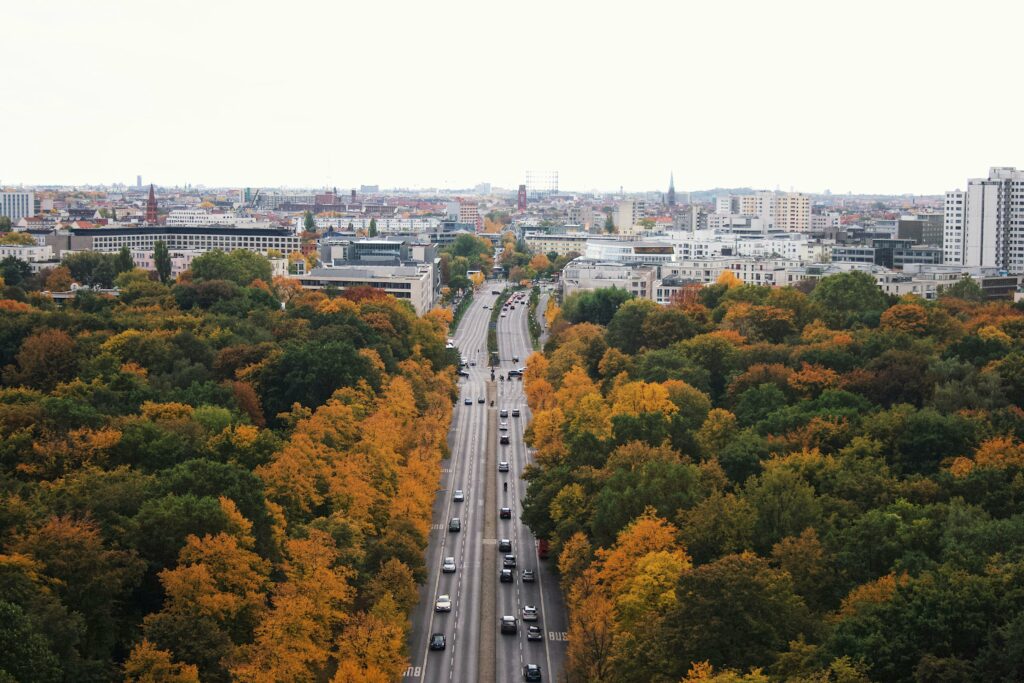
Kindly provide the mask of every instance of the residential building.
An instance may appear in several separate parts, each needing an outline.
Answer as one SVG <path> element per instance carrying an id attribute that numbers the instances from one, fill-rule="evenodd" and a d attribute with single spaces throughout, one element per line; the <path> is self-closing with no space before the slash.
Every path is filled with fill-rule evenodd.
<path id="1" fill-rule="evenodd" d="M 966 192 L 958 190 L 945 193 L 943 247 L 945 264 L 975 267 L 993 267 L 1013 273 L 1024 273 L 1024 171 L 1008 167 L 993 167 L 986 178 L 969 179 Z"/>
<path id="2" fill-rule="evenodd" d="M 674 251 L 673 246 L 670 242 L 649 240 L 592 239 L 587 241 L 584 256 L 588 259 L 603 262 L 635 263 L 652 264 L 666 263 L 674 259 Z"/>
<path id="3" fill-rule="evenodd" d="M 29 263 L 37 263 L 50 261 L 54 260 L 53 248 L 49 245 L 43 245 L 33 244 L 31 245 L 0 245 L 0 260 L 10 257 Z"/>
<path id="4" fill-rule="evenodd" d="M 618 202 L 614 219 L 614 224 L 620 233 L 630 233 L 644 215 L 646 206 L 645 202 L 641 200 L 631 199 Z"/>
<path id="5" fill-rule="evenodd" d="M 801 193 L 788 193 L 777 195 L 774 199 L 775 204 L 774 211 L 774 228 L 783 230 L 797 232 L 808 232 L 811 228 L 811 200 L 808 195 Z"/>
<path id="6" fill-rule="evenodd" d="M 533 231 L 526 231 L 523 239 L 532 252 L 546 254 L 554 252 L 560 256 L 565 256 L 573 252 L 578 256 L 586 254 L 588 241 L 616 241 L 615 236 L 604 236 L 594 235 L 584 232 L 570 232 L 562 234 L 555 234 Z"/>
<path id="7" fill-rule="evenodd" d="M 239 216 L 233 212 L 208 211 L 204 209 L 174 209 L 169 212 L 166 218 L 166 225 L 173 226 L 185 226 L 190 227 L 213 226 L 217 225 L 229 226 L 269 227 L 269 221 L 259 221 L 251 217 Z"/>
<path id="8" fill-rule="evenodd" d="M 10 218 L 12 225 L 16 223 L 22 218 L 36 215 L 35 204 L 35 196 L 34 192 L 12 191 L 0 191 L 0 216 L 5 216 Z"/>
<path id="9" fill-rule="evenodd" d="M 927 214 L 903 215 L 898 219 L 897 230 L 897 238 L 913 240 L 917 244 L 938 247 L 943 247 L 943 213 L 929 213 Z"/>
<path id="10" fill-rule="evenodd" d="M 569 262 L 563 270 L 561 279 L 562 293 L 566 296 L 582 291 L 590 291 L 606 288 L 616 288 L 623 289 L 640 298 L 650 298 L 657 275 L 657 268 L 651 265 L 629 264 L 614 262 L 606 262 L 581 257 Z"/>

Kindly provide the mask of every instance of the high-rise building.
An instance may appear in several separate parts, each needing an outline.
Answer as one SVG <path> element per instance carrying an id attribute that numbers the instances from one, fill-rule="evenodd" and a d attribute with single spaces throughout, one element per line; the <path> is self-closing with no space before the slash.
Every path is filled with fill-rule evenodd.
<path id="1" fill-rule="evenodd" d="M 151 183 L 147 203 L 145 223 L 149 225 L 157 225 L 157 202 L 155 196 L 154 186 Z"/>
<path id="2" fill-rule="evenodd" d="M 460 200 L 458 204 L 458 222 L 463 223 L 471 224 L 475 225 L 477 230 L 483 229 L 483 221 L 479 210 L 479 206 L 476 201 L 464 200 Z"/>
<path id="3" fill-rule="evenodd" d="M 987 178 L 968 179 L 967 191 L 954 190 L 946 193 L 943 227 L 943 241 L 944 263 L 954 265 L 998 268 L 1013 273 L 1024 273 L 1024 171 L 1009 167 L 992 167 Z"/>
<path id="4" fill-rule="evenodd" d="M 35 197 L 34 192 L 6 191 L 0 193 L 0 216 L 7 216 L 13 223 L 23 218 L 30 217 L 35 215 Z"/>
<path id="5" fill-rule="evenodd" d="M 142 189 L 142 177 L 141 175 L 137 175 L 136 187 L 137 191 Z"/>
<path id="6" fill-rule="evenodd" d="M 666 202 L 669 207 L 674 207 L 676 204 L 676 194 L 674 184 L 674 173 L 670 173 L 670 182 L 666 199 Z"/>
<path id="7" fill-rule="evenodd" d="M 778 194 L 774 199 L 775 203 L 774 212 L 774 227 L 778 229 L 796 232 L 808 232 L 811 227 L 811 201 L 809 196 L 801 193 Z"/>
<path id="8" fill-rule="evenodd" d="M 618 203 L 614 223 L 619 232 L 623 233 L 627 233 L 631 232 L 633 228 L 645 214 L 645 202 L 641 200 L 623 200 Z"/>
<path id="9" fill-rule="evenodd" d="M 518 190 L 517 204 L 517 208 L 520 213 L 527 211 L 527 186 L 524 184 L 520 184 Z"/>

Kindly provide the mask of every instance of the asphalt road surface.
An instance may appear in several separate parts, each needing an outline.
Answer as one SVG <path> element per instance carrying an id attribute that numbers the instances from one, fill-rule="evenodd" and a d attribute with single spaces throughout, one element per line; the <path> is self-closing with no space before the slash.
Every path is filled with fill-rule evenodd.
<path id="1" fill-rule="evenodd" d="M 471 377 L 460 379 L 460 395 L 449 436 L 451 457 L 444 462 L 433 513 L 433 524 L 426 557 L 428 579 L 420 589 L 420 601 L 413 613 L 409 645 L 411 663 L 402 681 L 481 683 L 522 681 L 524 664 L 540 664 L 544 681 L 560 681 L 566 649 L 567 615 L 551 560 L 537 559 L 536 540 L 519 518 L 526 485 L 519 475 L 532 456 L 521 438 L 530 416 L 521 380 L 497 380 L 511 369 L 524 367 L 532 348 L 527 327 L 528 293 L 498 323 L 500 366 L 495 368 L 496 381 L 491 383 L 486 342 L 490 310 L 498 296 L 489 293 L 501 285 L 483 284 L 453 337 L 464 358 L 477 364 L 467 368 Z M 504 553 L 497 551 L 500 538 L 510 539 L 517 563 L 512 584 L 498 581 Z M 514 635 L 500 634 L 499 621 L 505 614 L 518 618 L 518 632 Z M 446 638 L 446 650 L 429 651 L 430 635 L 442 632 Z M 451 612 L 434 612 L 436 597 L 446 594 L 451 597 Z M 527 641 L 526 626 L 538 625 L 543 633 L 543 641 Z M 534 605 L 539 618 L 535 623 L 522 621 L 522 608 Z M 454 573 L 441 573 L 443 558 L 454 556 L 457 568 Z M 448 532 L 448 523 L 453 516 L 461 518 L 461 532 Z M 535 583 L 520 581 L 523 568 L 535 570 Z M 512 519 L 500 519 L 498 509 L 511 507 Z M 509 473 L 497 472 L 497 462 L 508 461 Z M 455 489 L 464 491 L 464 503 L 452 500 Z M 501 433 L 510 434 L 510 445 L 497 444 Z M 522 411 L 518 419 L 511 416 L 513 407 Z M 507 418 L 498 417 L 501 408 L 510 411 Z M 507 422 L 507 432 L 499 430 L 500 422 Z"/>

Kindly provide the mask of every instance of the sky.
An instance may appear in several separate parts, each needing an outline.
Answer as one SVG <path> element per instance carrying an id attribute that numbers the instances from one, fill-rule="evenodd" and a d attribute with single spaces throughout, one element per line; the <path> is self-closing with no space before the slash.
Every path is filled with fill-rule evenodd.
<path id="1" fill-rule="evenodd" d="M 664 190 L 673 171 L 678 191 L 742 186 L 812 192 L 937 194 L 985 174 L 990 166 L 1024 166 L 1019 39 L 1024 3 L 1008 1 L 729 2 L 485 1 L 264 2 L 260 0 L 36 0 L 6 5 L 0 25 L 0 185 L 134 183 L 136 174 L 159 185 L 335 187 L 467 187 L 483 182 L 515 188 L 529 170 L 558 170 L 561 188 L 572 190 Z"/>

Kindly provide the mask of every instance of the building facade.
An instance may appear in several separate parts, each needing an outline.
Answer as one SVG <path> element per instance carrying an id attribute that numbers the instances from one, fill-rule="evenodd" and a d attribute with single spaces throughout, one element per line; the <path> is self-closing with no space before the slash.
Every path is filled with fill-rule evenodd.
<path id="1" fill-rule="evenodd" d="M 1024 171 L 1008 167 L 993 167 L 987 178 L 969 179 L 966 191 L 957 190 L 946 193 L 944 208 L 943 243 L 944 259 L 945 264 L 973 267 L 992 267 L 1012 273 L 1024 273 Z"/>
<path id="2" fill-rule="evenodd" d="M 170 250 L 207 251 L 217 249 L 224 251 L 242 249 L 256 252 L 266 255 L 271 249 L 286 255 L 300 249 L 300 238 L 288 229 L 270 228 L 198 227 L 164 226 L 137 226 L 70 230 L 66 249 L 74 251 L 116 252 L 126 245 L 130 250 L 152 250 L 157 241 L 163 241 Z"/>
<path id="3" fill-rule="evenodd" d="M 35 215 L 35 197 L 34 192 L 6 191 L 0 191 L 0 216 L 5 216 L 10 218 L 12 225 L 16 223 L 23 218 Z"/>

